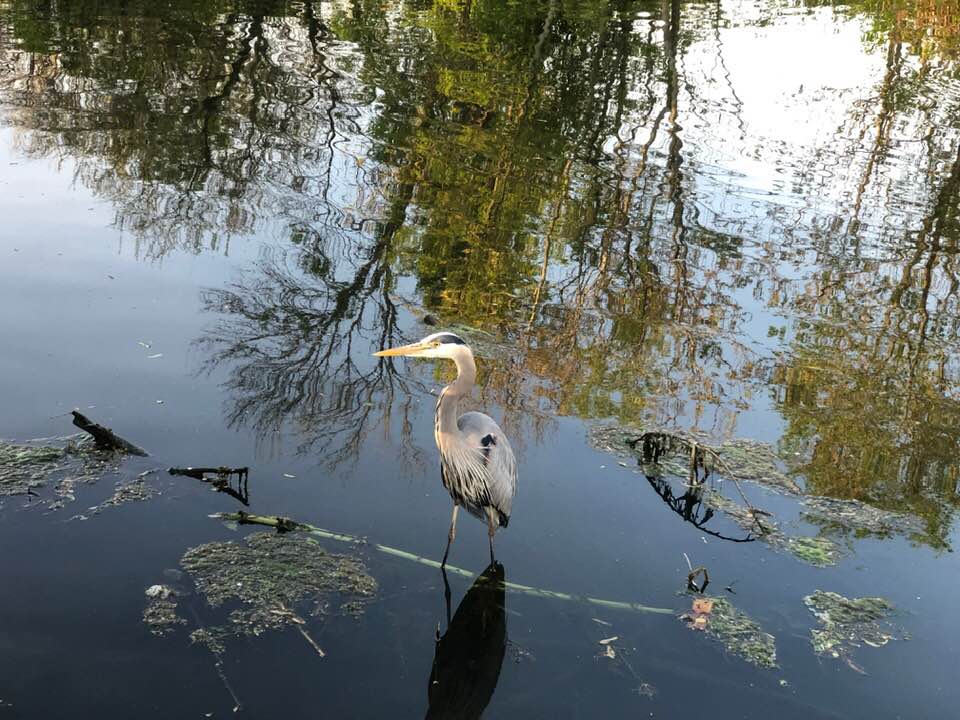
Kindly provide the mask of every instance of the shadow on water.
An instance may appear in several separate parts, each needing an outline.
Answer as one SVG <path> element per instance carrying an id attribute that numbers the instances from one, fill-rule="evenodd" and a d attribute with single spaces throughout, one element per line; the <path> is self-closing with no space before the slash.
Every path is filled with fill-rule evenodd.
<path id="1" fill-rule="evenodd" d="M 505 573 L 502 563 L 493 562 L 477 578 L 464 596 L 451 620 L 449 595 L 445 597 L 447 608 L 447 629 L 441 637 L 438 632 L 429 682 L 427 720 L 454 718 L 465 720 L 481 718 L 495 692 L 504 658 L 507 643 Z M 444 574 L 444 586 L 449 593 L 446 574 Z"/>

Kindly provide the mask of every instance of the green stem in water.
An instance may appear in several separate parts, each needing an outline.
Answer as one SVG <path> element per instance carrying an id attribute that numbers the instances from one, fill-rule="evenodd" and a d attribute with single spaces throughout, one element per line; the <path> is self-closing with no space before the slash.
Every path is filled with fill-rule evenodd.
<path id="1" fill-rule="evenodd" d="M 242 524 L 253 524 L 276 528 L 280 531 L 298 531 L 322 538 L 357 545 L 367 545 L 382 553 L 438 569 L 442 566 L 438 561 L 395 548 L 377 543 L 370 543 L 362 537 L 333 532 L 311 525 L 276 516 L 255 515 L 241 511 L 234 513 L 216 513 L 210 516 L 224 521 Z M 636 603 L 608 600 L 586 596 L 581 596 L 547 590 L 510 582 L 504 582 L 505 588 L 514 592 L 535 597 L 573 601 L 615 610 L 626 610 L 643 613 L 675 615 L 677 611 L 667 608 L 651 607 Z M 476 574 L 468 570 L 448 564 L 444 569 L 449 573 L 456 574 L 468 579 L 475 578 Z"/>

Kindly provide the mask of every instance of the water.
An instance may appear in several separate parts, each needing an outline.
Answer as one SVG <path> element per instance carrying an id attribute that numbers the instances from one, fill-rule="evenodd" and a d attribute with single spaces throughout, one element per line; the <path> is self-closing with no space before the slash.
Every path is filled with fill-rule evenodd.
<path id="1" fill-rule="evenodd" d="M 501 420 L 520 458 L 520 488 L 510 526 L 496 538 L 506 580 L 559 592 L 670 609 L 657 615 L 506 592 L 504 637 L 478 630 L 476 606 L 499 618 L 497 598 L 465 603 L 446 646 L 478 653 L 464 683 L 488 717 L 863 717 L 951 716 L 957 702 L 956 527 L 960 438 L 957 242 L 960 235 L 960 89 L 956 3 L 565 3 L 338 3 L 206 2 L 57 4 L 0 1 L 0 437 L 16 441 L 69 434 L 73 407 L 150 450 L 51 511 L 52 488 L 0 499 L 0 717 L 229 716 L 237 701 L 248 716 L 408 717 L 426 715 L 437 626 L 447 629 L 443 579 L 435 568 L 361 548 L 380 590 L 361 615 L 307 616 L 306 629 L 327 654 L 322 659 L 294 628 L 230 640 L 219 657 L 187 635 L 225 616 L 194 593 L 180 603 L 187 625 L 157 638 L 142 621 L 148 586 L 167 582 L 188 548 L 246 535 L 207 516 L 245 506 L 199 481 L 155 472 L 144 481 L 160 495 L 93 513 L 92 509 L 144 470 L 190 465 L 250 466 L 248 511 L 288 517 L 430 558 L 442 554 L 451 502 L 440 484 L 431 431 L 435 392 L 452 377 L 450 367 L 425 361 L 377 362 L 371 352 L 450 326 L 466 336 L 481 358 L 475 405 Z M 747 495 L 792 534 L 830 537 L 842 553 L 836 567 L 816 568 L 764 542 L 732 543 L 717 537 L 747 535 L 721 513 L 696 527 L 664 504 L 635 464 L 590 445 L 590 430 L 610 421 L 772 443 L 808 493 L 855 500 L 905 514 L 913 530 L 882 537 L 814 521 L 795 500 L 746 484 Z M 815 656 L 809 632 L 818 625 L 801 600 L 817 588 L 894 602 L 899 639 L 840 658 Z M 727 598 L 776 638 L 778 669 L 756 668 L 676 617 L 690 608 L 685 557 L 710 569 L 710 593 Z M 479 574 L 488 560 L 483 526 L 464 517 L 451 562 Z M 452 575 L 452 610 L 459 607 L 471 581 Z M 357 552 L 352 546 L 325 540 L 331 552 Z M 613 659 L 598 641 L 615 636 Z"/>

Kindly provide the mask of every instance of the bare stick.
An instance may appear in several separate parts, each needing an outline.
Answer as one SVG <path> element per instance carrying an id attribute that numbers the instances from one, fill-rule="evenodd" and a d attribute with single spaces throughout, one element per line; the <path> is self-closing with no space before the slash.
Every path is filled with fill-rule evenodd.
<path id="1" fill-rule="evenodd" d="M 222 684 L 231 697 L 234 703 L 233 713 L 239 712 L 242 708 L 242 703 L 230 683 L 226 675 L 220 653 L 208 646 L 208 649 L 214 657 L 214 667 Z M 191 604 L 186 604 L 199 628 L 205 630 L 206 628 L 195 609 Z"/>
<path id="2" fill-rule="evenodd" d="M 297 629 L 304 638 L 318 654 L 322 659 L 326 654 L 316 641 L 312 637 L 305 628 L 306 621 L 294 612 L 288 608 L 283 603 L 279 603 L 279 610 L 273 610 L 274 613 L 286 617 L 293 622 Z"/>
<path id="3" fill-rule="evenodd" d="M 319 646 L 309 634 L 303 626 L 297 624 L 297 629 L 318 654 L 322 658 L 326 656 L 326 655 L 322 648 Z"/>

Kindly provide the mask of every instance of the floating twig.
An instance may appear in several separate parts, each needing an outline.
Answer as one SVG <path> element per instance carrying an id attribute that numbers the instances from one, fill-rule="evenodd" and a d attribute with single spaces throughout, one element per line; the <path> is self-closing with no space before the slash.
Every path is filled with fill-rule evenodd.
<path id="1" fill-rule="evenodd" d="M 304 626 L 306 623 L 302 618 L 293 611 L 288 608 L 282 603 L 278 604 L 280 609 L 273 612 L 284 616 L 291 620 L 298 631 L 317 653 L 322 658 L 326 656 L 325 652 L 307 631 Z"/>

